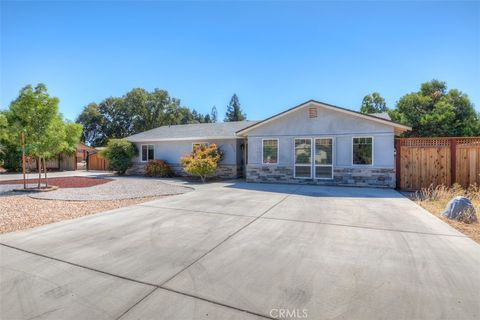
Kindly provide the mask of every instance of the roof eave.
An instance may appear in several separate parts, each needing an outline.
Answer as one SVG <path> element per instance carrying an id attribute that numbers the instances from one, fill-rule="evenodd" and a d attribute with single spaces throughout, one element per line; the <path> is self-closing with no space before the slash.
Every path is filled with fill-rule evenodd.
<path id="1" fill-rule="evenodd" d="M 128 137 L 125 139 L 131 142 L 151 142 L 172 141 L 178 141 L 209 140 L 227 140 L 236 139 L 240 139 L 243 137 L 237 136 L 207 136 L 203 137 L 195 137 L 173 138 L 150 138 L 136 139 L 132 139 Z"/>

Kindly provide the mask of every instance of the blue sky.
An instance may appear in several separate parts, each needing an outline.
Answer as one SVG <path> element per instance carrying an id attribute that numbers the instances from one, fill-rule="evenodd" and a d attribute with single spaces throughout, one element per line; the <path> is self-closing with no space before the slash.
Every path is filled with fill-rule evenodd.
<path id="1" fill-rule="evenodd" d="M 151 90 L 156 87 L 168 90 L 171 95 L 181 99 L 183 105 L 205 112 L 216 106 L 222 119 L 231 94 L 237 93 L 249 119 L 262 119 L 309 99 L 314 99 L 357 110 L 364 95 L 378 90 L 386 99 L 391 108 L 403 94 L 417 90 L 420 83 L 435 78 L 446 81 L 450 88 L 458 88 L 469 95 L 476 108 L 480 112 L 480 2 L 220 2 L 15 2 L 1 1 L 0 108 L 6 108 L 25 84 L 42 82 L 46 84 L 51 94 L 60 98 L 60 110 L 68 118 L 74 120 L 88 102 L 98 102 L 109 96 L 120 96 L 136 86 Z"/>

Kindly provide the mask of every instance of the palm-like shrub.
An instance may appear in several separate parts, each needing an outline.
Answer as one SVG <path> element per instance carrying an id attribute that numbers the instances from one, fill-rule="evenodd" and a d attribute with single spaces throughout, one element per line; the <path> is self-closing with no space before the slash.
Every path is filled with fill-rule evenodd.
<path id="1" fill-rule="evenodd" d="M 197 176 L 201 178 L 202 182 L 205 182 L 208 175 L 212 174 L 218 166 L 218 164 L 221 160 L 223 155 L 219 149 L 214 143 L 209 145 L 200 145 L 194 148 L 193 152 L 189 155 L 182 157 L 181 161 L 184 171 L 190 175 Z"/>
<path id="2" fill-rule="evenodd" d="M 145 176 L 154 177 L 170 177 L 172 176 L 172 172 L 170 167 L 169 167 L 165 161 L 161 160 L 150 160 L 145 167 Z"/>

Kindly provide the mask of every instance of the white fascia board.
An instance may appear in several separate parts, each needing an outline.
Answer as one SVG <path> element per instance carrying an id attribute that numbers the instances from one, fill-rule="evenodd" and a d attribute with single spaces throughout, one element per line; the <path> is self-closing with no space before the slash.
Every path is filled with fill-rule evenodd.
<path id="1" fill-rule="evenodd" d="M 140 139 L 132 139 L 126 138 L 128 141 L 133 142 L 145 142 L 176 141 L 187 141 L 208 140 L 223 140 L 240 139 L 244 139 L 243 137 L 237 136 L 231 136 L 225 137 L 219 136 L 215 136 L 213 137 L 196 137 L 176 138 L 160 138 Z"/>

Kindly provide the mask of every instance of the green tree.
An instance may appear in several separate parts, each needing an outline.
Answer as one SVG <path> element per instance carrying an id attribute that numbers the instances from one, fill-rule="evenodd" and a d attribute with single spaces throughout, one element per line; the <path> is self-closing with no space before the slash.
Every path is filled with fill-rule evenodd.
<path id="1" fill-rule="evenodd" d="M 119 175 L 124 175 L 126 172 L 133 164 L 132 158 L 134 157 L 135 153 L 134 147 L 131 143 L 124 139 L 110 139 L 107 144 L 106 148 L 101 151 L 100 154 L 101 156 L 109 161 L 109 170 L 115 171 Z"/>
<path id="2" fill-rule="evenodd" d="M 101 146 L 106 144 L 109 138 L 123 138 L 136 133 L 141 132 L 161 126 L 205 122 L 209 121 L 205 116 L 197 112 L 181 106 L 180 100 L 169 96 L 167 91 L 159 89 L 154 89 L 151 93 L 141 88 L 134 88 L 122 97 L 110 97 L 105 99 L 98 104 L 94 103 L 87 105 L 77 119 L 77 122 L 83 125 L 82 139 L 88 144 L 94 146 Z"/>
<path id="3" fill-rule="evenodd" d="M 75 122 L 83 124 L 83 130 L 81 136 L 81 140 L 88 145 L 93 146 L 101 146 L 107 138 L 104 134 L 103 128 L 104 126 L 103 122 L 104 118 L 100 112 L 97 103 L 91 103 L 85 106 L 81 114 L 80 114 Z"/>
<path id="4" fill-rule="evenodd" d="M 227 110 L 224 121 L 227 122 L 237 121 L 241 121 L 246 119 L 246 114 L 242 112 L 239 101 L 238 97 L 235 93 L 231 98 L 230 102 L 227 107 Z"/>
<path id="5" fill-rule="evenodd" d="M 360 112 L 368 114 L 377 113 L 387 112 L 388 108 L 387 109 L 386 103 L 383 97 L 377 92 L 373 92 L 372 94 L 366 95 L 363 99 L 360 110 Z"/>
<path id="6" fill-rule="evenodd" d="M 58 98 L 49 96 L 45 84 L 39 84 L 34 88 L 30 85 L 25 86 L 20 92 L 19 96 L 11 103 L 9 109 L 6 113 L 8 123 L 9 135 L 9 142 L 18 148 L 21 148 L 21 135 L 24 134 L 27 154 L 38 159 L 39 167 L 39 188 L 40 185 L 42 166 L 45 173 L 45 183 L 48 187 L 46 164 L 46 159 L 56 156 L 60 153 L 68 153 L 73 151 L 80 138 L 81 126 L 77 124 L 66 124 L 58 111 Z"/>
<path id="7" fill-rule="evenodd" d="M 467 95 L 455 89 L 447 90 L 447 86 L 445 82 L 433 80 L 422 84 L 419 91 L 402 96 L 397 103 L 396 108 L 388 113 L 393 120 L 412 126 L 412 131 L 404 133 L 405 136 L 469 136 L 480 135 L 480 116 L 476 113 L 474 108 Z"/>
<path id="8" fill-rule="evenodd" d="M 218 114 L 217 109 L 214 105 L 211 110 L 210 117 L 212 123 L 216 123 L 218 120 Z"/>

